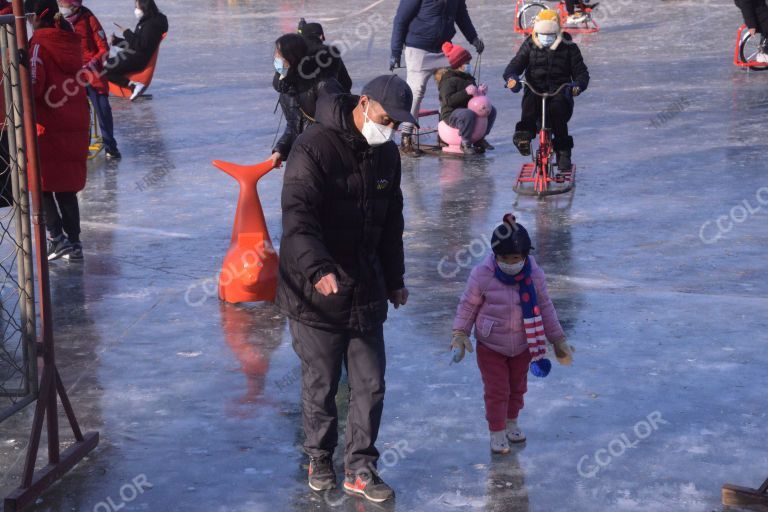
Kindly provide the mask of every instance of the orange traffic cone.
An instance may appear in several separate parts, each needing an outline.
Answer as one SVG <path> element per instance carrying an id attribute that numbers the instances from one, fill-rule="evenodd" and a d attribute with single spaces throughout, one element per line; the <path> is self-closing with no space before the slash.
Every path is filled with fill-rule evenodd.
<path id="1" fill-rule="evenodd" d="M 260 179 L 274 168 L 272 161 L 268 160 L 262 163 L 251 166 L 243 166 L 221 161 L 212 161 L 213 165 L 230 175 L 238 181 L 240 189 L 230 247 L 225 257 L 219 279 L 219 299 L 231 303 L 263 301 L 274 301 L 276 294 L 278 270 L 278 257 L 271 243 L 257 189 L 257 184 Z"/>

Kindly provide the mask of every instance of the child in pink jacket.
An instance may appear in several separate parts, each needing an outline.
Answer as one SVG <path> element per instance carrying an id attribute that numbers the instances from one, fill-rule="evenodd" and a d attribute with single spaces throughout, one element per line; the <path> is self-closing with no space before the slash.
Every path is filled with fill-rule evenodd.
<path id="1" fill-rule="evenodd" d="M 525 228 L 516 222 L 514 215 L 506 214 L 503 223 L 493 233 L 491 242 L 492 252 L 472 271 L 455 316 L 451 346 L 457 353 L 455 361 L 460 361 L 464 356 L 465 349 L 472 353 L 472 344 L 469 338 L 473 325 L 477 342 L 477 362 L 483 379 L 486 416 L 489 425 L 491 450 L 495 453 L 509 453 L 509 442 L 523 442 L 526 438 L 517 423 L 518 415 L 524 404 L 523 397 L 527 389 L 527 374 L 530 366 L 535 375 L 546 376 L 552 365 L 545 358 L 547 340 L 554 345 L 556 357 L 561 364 L 572 364 L 572 352 L 547 291 L 545 274 L 529 254 L 532 248 L 530 238 Z"/>

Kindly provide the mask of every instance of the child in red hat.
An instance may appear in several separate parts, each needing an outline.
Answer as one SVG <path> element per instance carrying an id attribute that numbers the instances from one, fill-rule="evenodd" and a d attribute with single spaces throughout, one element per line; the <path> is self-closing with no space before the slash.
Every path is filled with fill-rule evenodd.
<path id="1" fill-rule="evenodd" d="M 478 91 L 483 95 L 488 88 L 484 85 L 478 85 L 469 68 L 469 64 L 472 58 L 471 54 L 461 46 L 447 42 L 441 47 L 451 66 L 436 70 L 434 76 L 438 87 L 440 102 L 440 120 L 445 122 L 450 126 L 458 129 L 462 138 L 461 148 L 464 154 L 474 154 L 494 149 L 484 138 L 473 143 L 469 138 L 473 132 L 476 120 L 476 114 L 468 108 L 468 104 L 474 94 Z M 496 109 L 492 107 L 491 113 L 488 117 L 487 135 L 493 126 L 496 116 Z"/>

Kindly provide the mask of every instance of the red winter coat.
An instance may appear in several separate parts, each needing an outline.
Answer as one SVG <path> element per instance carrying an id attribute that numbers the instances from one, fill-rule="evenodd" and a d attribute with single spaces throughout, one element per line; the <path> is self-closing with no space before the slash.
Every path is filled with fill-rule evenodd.
<path id="1" fill-rule="evenodd" d="M 86 186 L 86 163 L 89 145 L 90 117 L 85 88 L 78 85 L 75 76 L 82 67 L 80 35 L 57 28 L 41 28 L 35 30 L 30 41 L 31 69 L 38 128 L 42 190 L 53 192 L 78 192 Z"/>
<path id="2" fill-rule="evenodd" d="M 12 5 L 8 0 L 0 0 L 0 15 L 13 14 L 13 10 Z"/>
<path id="3" fill-rule="evenodd" d="M 84 75 L 90 85 L 100 94 L 108 94 L 108 85 L 106 79 L 102 76 L 104 63 L 109 51 L 109 47 L 104 30 L 95 15 L 88 8 L 81 7 L 76 16 L 69 18 L 76 33 L 81 36 L 83 67 L 88 71 Z"/>

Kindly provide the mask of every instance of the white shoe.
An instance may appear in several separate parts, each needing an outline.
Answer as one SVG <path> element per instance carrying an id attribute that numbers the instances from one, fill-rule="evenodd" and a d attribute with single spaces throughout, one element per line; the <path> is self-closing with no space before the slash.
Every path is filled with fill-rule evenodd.
<path id="1" fill-rule="evenodd" d="M 516 420 L 507 419 L 506 428 L 506 437 L 510 442 L 515 443 L 521 443 L 526 441 L 526 436 L 519 427 Z"/>
<path id="2" fill-rule="evenodd" d="M 133 92 L 130 98 L 131 101 L 135 100 L 136 98 L 142 94 L 142 93 L 146 88 L 147 87 L 143 84 L 135 82 L 131 82 L 133 85 Z"/>
<path id="3" fill-rule="evenodd" d="M 755 59 L 757 62 L 764 63 L 768 63 L 768 53 L 760 52 L 756 55 Z"/>
<path id="4" fill-rule="evenodd" d="M 583 23 L 587 21 L 587 15 L 582 12 L 577 13 L 572 14 L 574 15 L 569 15 L 566 20 L 566 24 L 570 25 Z"/>
<path id="5" fill-rule="evenodd" d="M 506 454 L 510 452 L 510 448 L 507 437 L 505 431 L 496 431 L 498 432 L 490 431 L 490 440 L 491 452 L 501 454 Z"/>

